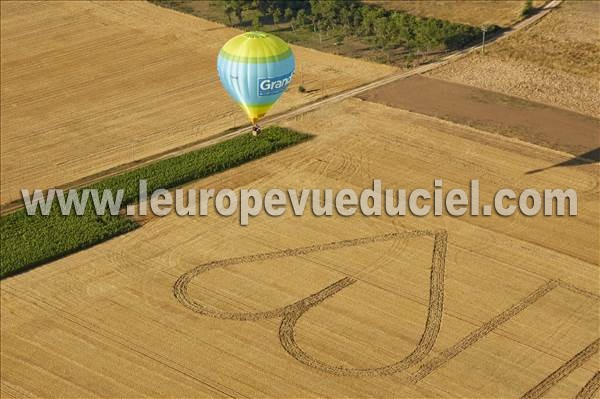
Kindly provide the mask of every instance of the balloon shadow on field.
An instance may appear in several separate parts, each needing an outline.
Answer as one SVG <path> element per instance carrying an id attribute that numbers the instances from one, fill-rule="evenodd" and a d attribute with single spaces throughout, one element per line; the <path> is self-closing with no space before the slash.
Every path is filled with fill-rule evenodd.
<path id="1" fill-rule="evenodd" d="M 559 167 L 578 166 L 587 164 L 600 163 L 600 147 L 599 147 L 592 150 L 574 157 L 570 159 L 554 165 L 547 167 L 528 171 L 526 174 L 533 174 L 541 172 L 552 168 Z"/>

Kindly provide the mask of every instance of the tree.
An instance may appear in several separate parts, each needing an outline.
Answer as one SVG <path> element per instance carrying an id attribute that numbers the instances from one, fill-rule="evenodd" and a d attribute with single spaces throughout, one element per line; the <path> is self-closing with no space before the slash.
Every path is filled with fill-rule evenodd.
<path id="1" fill-rule="evenodd" d="M 252 20 L 252 26 L 254 31 L 259 31 L 261 27 L 260 17 L 257 13 Z"/>
<path id="2" fill-rule="evenodd" d="M 260 12 L 261 15 L 265 15 L 272 11 L 273 5 L 273 1 L 271 0 L 253 0 L 251 5 Z"/>
<path id="3" fill-rule="evenodd" d="M 388 23 L 388 19 L 385 17 L 378 17 L 374 22 L 374 29 L 376 44 L 382 49 L 388 47 L 391 37 L 392 32 Z"/>
<path id="4" fill-rule="evenodd" d="M 377 19 L 385 16 L 385 11 L 381 8 L 363 6 L 361 10 L 362 14 L 360 29 L 360 34 L 364 36 L 369 36 L 375 34 L 374 26 Z"/>
<path id="5" fill-rule="evenodd" d="M 334 30 L 334 33 L 335 45 L 339 45 L 343 44 L 345 37 L 345 30 L 339 28 Z"/>
<path id="6" fill-rule="evenodd" d="M 322 44 L 322 30 L 325 23 L 324 21 L 317 19 L 316 22 L 316 26 L 314 22 L 313 23 L 313 24 L 317 30 L 319 35 L 319 43 Z"/>
<path id="7" fill-rule="evenodd" d="M 236 16 L 238 20 L 238 24 L 242 25 L 243 19 L 243 1 L 241 0 L 230 0 L 230 3 Z"/>
<path id="8" fill-rule="evenodd" d="M 319 16 L 311 13 L 309 17 L 308 17 L 311 23 L 313 28 L 313 32 L 317 32 L 317 21 L 319 21 Z"/>
<path id="9" fill-rule="evenodd" d="M 292 30 L 292 31 L 296 32 L 295 31 L 293 16 L 293 10 L 289 7 L 285 9 L 284 16 L 285 20 L 290 22 L 290 23 Z"/>
<path id="10" fill-rule="evenodd" d="M 533 0 L 525 0 L 525 3 L 522 10 L 521 15 L 524 17 L 530 15 L 533 10 Z"/>
<path id="11" fill-rule="evenodd" d="M 231 15 L 233 14 L 234 10 L 234 9 L 233 5 L 229 2 L 228 1 L 225 5 L 224 10 L 229 22 L 229 25 L 232 25 L 232 20 Z"/>
<path id="12" fill-rule="evenodd" d="M 340 14 L 338 15 L 339 19 L 343 26 L 343 28 L 346 33 L 350 32 L 350 28 L 353 10 L 353 9 L 346 7 L 345 7 L 340 10 Z"/>
<path id="13" fill-rule="evenodd" d="M 275 8 L 272 12 L 272 16 L 274 24 L 278 27 L 281 17 L 281 11 L 279 8 Z"/>
<path id="14" fill-rule="evenodd" d="M 304 9 L 300 9 L 297 13 L 295 18 L 294 19 L 296 25 L 300 28 L 304 27 L 306 25 L 307 21 L 306 13 Z"/>

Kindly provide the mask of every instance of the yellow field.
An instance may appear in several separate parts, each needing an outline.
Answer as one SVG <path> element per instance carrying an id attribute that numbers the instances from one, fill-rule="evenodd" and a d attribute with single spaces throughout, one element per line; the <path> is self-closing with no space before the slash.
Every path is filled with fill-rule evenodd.
<path id="1" fill-rule="evenodd" d="M 483 204 L 497 188 L 525 188 L 572 187 L 578 191 L 578 217 L 365 217 L 258 216 L 241 228 L 236 218 L 171 216 L 153 219 L 136 231 L 2 282 L 1 353 L 2 397 L 134 397 L 138 396 L 323 397 L 398 397 L 402 396 L 535 397 L 544 392 L 553 397 L 571 397 L 597 388 L 599 321 L 599 254 L 598 166 L 558 167 L 527 176 L 526 172 L 568 160 L 566 154 L 353 98 L 285 122 L 286 126 L 315 134 L 317 138 L 296 147 L 189 185 L 198 188 L 355 188 L 369 187 L 373 178 L 382 178 L 384 187 L 432 187 L 434 178 L 443 178 L 445 188 L 468 188 L 469 179 L 479 178 Z"/>
<path id="2" fill-rule="evenodd" d="M 244 115 L 221 88 L 216 71 L 216 55 L 221 46 L 239 31 L 144 2 L 15 2 L 1 1 L 1 135 L 0 204 L 20 199 L 19 188 L 48 188 L 68 183 L 114 167 L 205 138 L 246 122 Z M 294 46 L 297 58 L 303 61 L 297 65 L 297 74 L 291 88 L 270 113 L 274 114 L 394 72 L 391 67 L 352 60 Z M 308 93 L 300 94 L 297 89 L 302 78 Z"/>
<path id="3" fill-rule="evenodd" d="M 371 1 L 363 1 L 368 4 L 371 3 L 379 5 L 391 10 L 401 10 L 418 16 L 429 17 L 448 20 L 454 22 L 472 25 L 472 26 L 493 25 L 508 27 L 521 19 L 521 12 L 525 1 L 505 0 L 471 0 L 467 1 L 461 0 L 369 0 Z M 535 0 L 533 3 L 534 7 L 540 7 L 546 2 L 542 0 Z"/>
<path id="4" fill-rule="evenodd" d="M 600 1 L 564 1 L 560 6 L 537 24 L 488 47 L 485 56 L 478 52 L 438 70 L 432 72 L 431 76 L 471 85 L 557 106 L 599 118 L 600 114 L 600 32 Z"/>

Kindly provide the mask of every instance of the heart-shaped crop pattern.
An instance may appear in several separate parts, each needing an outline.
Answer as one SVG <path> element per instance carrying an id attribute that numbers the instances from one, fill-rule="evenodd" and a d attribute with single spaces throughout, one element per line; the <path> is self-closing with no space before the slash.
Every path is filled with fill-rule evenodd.
<path id="1" fill-rule="evenodd" d="M 282 318 L 279 330 L 280 343 L 288 353 L 303 364 L 337 375 L 368 376 L 389 375 L 406 369 L 420 362 L 431 350 L 436 340 L 440 328 L 443 310 L 445 260 L 447 244 L 447 231 L 412 230 L 356 239 L 338 241 L 308 246 L 208 262 L 191 269 L 178 278 L 173 287 L 174 295 L 183 306 L 201 315 L 223 319 L 245 321 L 254 321 L 278 317 Z M 188 289 L 191 282 L 202 274 L 214 269 L 243 264 L 251 264 L 257 262 L 306 255 L 314 253 L 395 240 L 404 240 L 419 237 L 432 237 L 434 242 L 430 270 L 428 312 L 422 335 L 414 350 L 401 360 L 383 367 L 369 368 L 349 368 L 341 366 L 330 365 L 309 355 L 300 348 L 295 339 L 294 328 L 300 317 L 308 311 L 345 288 L 357 282 L 354 277 L 345 277 L 315 293 L 291 304 L 261 312 L 229 312 L 214 310 L 204 305 L 190 296 Z"/>

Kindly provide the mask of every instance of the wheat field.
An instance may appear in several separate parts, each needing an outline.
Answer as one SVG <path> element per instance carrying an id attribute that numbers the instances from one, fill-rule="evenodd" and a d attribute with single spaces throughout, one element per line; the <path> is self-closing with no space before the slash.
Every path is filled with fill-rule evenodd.
<path id="1" fill-rule="evenodd" d="M 563 2 L 547 16 L 538 23 L 488 47 L 485 53 L 477 52 L 430 73 L 434 77 L 503 93 L 563 108 L 600 119 L 600 27 L 600 1 L 587 1 L 569 0 Z"/>
<path id="2" fill-rule="evenodd" d="M 22 2 L 1 1 L 1 8 L 1 133 L 0 204 L 20 199 L 20 189 L 57 187 L 184 145 L 201 140 L 247 122 L 244 114 L 227 96 L 219 83 L 216 68 L 216 56 L 221 46 L 240 31 L 143 2 Z M 353 60 L 293 46 L 298 62 L 296 76 L 288 92 L 271 110 L 272 115 L 373 80 L 394 72 L 392 67 Z M 299 94 L 298 85 L 302 82 L 307 91 Z"/>
<path id="3" fill-rule="evenodd" d="M 364 3 L 378 5 L 390 10 L 399 10 L 423 17 L 431 17 L 474 26 L 484 26 L 497 25 L 503 27 L 507 27 L 517 22 L 522 18 L 521 13 L 525 2 L 512 0 L 471 0 L 467 1 L 453 0 L 363 0 Z M 535 0 L 532 4 L 534 8 L 543 6 L 546 1 L 542 0 Z"/>
<path id="4" fill-rule="evenodd" d="M 598 389 L 599 289 L 597 164 L 550 168 L 542 173 L 526 174 L 529 170 L 546 167 L 570 159 L 569 155 L 416 114 L 351 98 L 285 122 L 286 126 L 316 135 L 311 141 L 187 186 L 197 188 L 343 188 L 363 189 L 380 177 L 385 187 L 406 188 L 431 187 L 435 178 L 443 178 L 444 187 L 468 189 L 469 179 L 480 179 L 482 204 L 499 188 L 572 187 L 578 191 L 579 213 L 578 217 L 391 217 L 291 216 L 289 212 L 278 218 L 261 215 L 242 228 L 235 217 L 167 217 L 151 219 L 138 230 L 2 282 L 1 397 L 185 397 L 541 397 L 587 397 Z"/>

